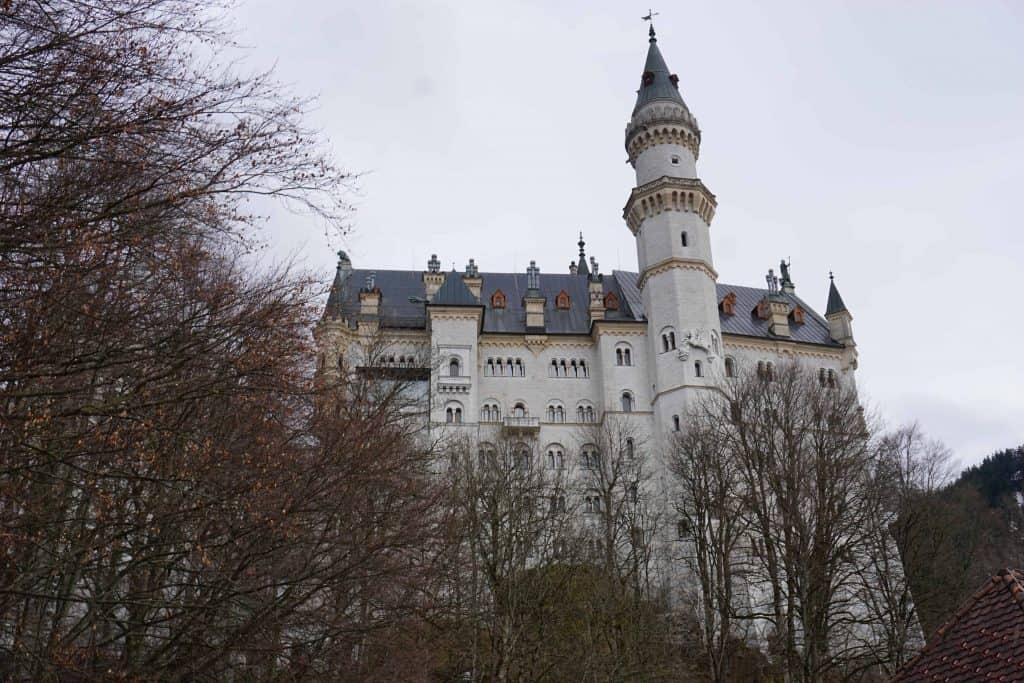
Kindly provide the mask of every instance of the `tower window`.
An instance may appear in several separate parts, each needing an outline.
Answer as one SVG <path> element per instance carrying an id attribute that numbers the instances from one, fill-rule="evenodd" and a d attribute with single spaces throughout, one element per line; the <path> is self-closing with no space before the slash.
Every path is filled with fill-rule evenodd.
<path id="1" fill-rule="evenodd" d="M 725 368 L 725 375 L 730 378 L 735 377 L 735 362 L 734 358 L 730 357 L 726 357 L 724 362 Z"/>
<path id="2" fill-rule="evenodd" d="M 623 392 L 621 396 L 621 403 L 622 411 L 628 413 L 633 411 L 634 407 L 634 402 L 632 394 L 628 392 Z"/>
<path id="3" fill-rule="evenodd" d="M 678 432 L 680 431 L 680 418 L 677 414 L 672 416 L 673 426 L 673 431 Z"/>
<path id="4" fill-rule="evenodd" d="M 688 247 L 688 242 L 687 233 L 688 232 L 684 231 L 681 234 L 681 245 L 684 247 Z"/>
<path id="5" fill-rule="evenodd" d="M 460 361 L 456 358 L 452 358 L 449 365 L 449 376 L 456 377 L 460 376 Z"/>
<path id="6" fill-rule="evenodd" d="M 703 377 L 703 369 L 701 361 L 694 361 L 694 371 L 696 377 Z"/>
<path id="7" fill-rule="evenodd" d="M 679 165 L 680 163 L 680 157 L 677 155 L 672 155 L 671 158 L 671 164 L 674 165 Z"/>

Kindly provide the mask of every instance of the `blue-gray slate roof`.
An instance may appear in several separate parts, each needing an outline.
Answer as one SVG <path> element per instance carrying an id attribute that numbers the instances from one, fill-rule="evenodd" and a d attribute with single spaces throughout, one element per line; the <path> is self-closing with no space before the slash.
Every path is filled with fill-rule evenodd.
<path id="1" fill-rule="evenodd" d="M 825 315 L 828 316 L 840 312 L 847 311 L 846 305 L 843 301 L 841 296 L 832 279 L 830 277 L 830 285 Z"/>
<path id="2" fill-rule="evenodd" d="M 481 304 L 470 291 L 463 281 L 462 277 L 453 270 L 445 279 L 444 283 L 431 300 L 431 305 L 460 306 L 477 306 Z"/>
<path id="3" fill-rule="evenodd" d="M 671 101 L 686 107 L 685 103 L 678 90 L 677 85 L 672 82 L 671 74 L 658 47 L 656 39 L 652 34 L 650 39 L 649 48 L 643 72 L 652 74 L 651 82 L 646 82 L 642 79 L 640 88 L 637 92 L 637 98 L 633 113 L 635 114 L 643 105 L 656 100 L 664 100 Z"/>
<path id="4" fill-rule="evenodd" d="M 345 280 L 333 285 L 325 317 L 344 317 L 354 326 L 359 314 L 359 286 L 371 272 L 375 274 L 375 286 L 381 290 L 380 321 L 382 327 L 422 329 L 426 327 L 426 306 L 422 303 L 410 303 L 409 297 L 424 299 L 423 272 L 400 270 L 353 270 Z M 479 301 L 469 292 L 459 273 L 449 273 L 443 286 L 434 296 L 433 304 L 484 306 L 483 333 L 525 334 L 526 330 L 523 298 L 527 292 L 527 277 L 525 273 L 482 273 L 482 295 Z M 545 299 L 545 333 L 550 334 L 590 334 L 588 277 L 579 275 L 541 273 L 540 292 Z M 718 301 L 730 293 L 736 294 L 735 315 L 719 314 L 722 333 L 772 339 L 767 321 L 756 317 L 757 303 L 769 293 L 766 289 L 725 284 L 716 284 Z M 647 322 L 638 283 L 638 273 L 615 270 L 612 275 L 600 275 L 604 295 L 612 291 L 620 303 L 617 311 L 606 311 L 604 320 L 612 322 Z M 790 323 L 790 341 L 836 347 L 841 346 L 831 339 L 827 321 L 798 296 L 781 294 L 793 306 L 799 305 L 805 312 L 805 324 Z M 556 309 L 555 298 L 563 289 L 571 299 L 568 310 Z M 496 309 L 491 306 L 492 296 L 499 289 L 505 296 L 505 309 Z"/>

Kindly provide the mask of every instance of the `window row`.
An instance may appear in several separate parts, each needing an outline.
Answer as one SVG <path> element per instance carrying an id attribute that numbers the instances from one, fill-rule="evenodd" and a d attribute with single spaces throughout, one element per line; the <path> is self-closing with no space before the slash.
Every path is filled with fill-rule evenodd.
<path id="1" fill-rule="evenodd" d="M 542 465 L 549 470 L 564 470 L 567 464 L 566 450 L 559 444 L 550 444 L 543 452 Z M 599 470 L 602 464 L 601 457 L 597 447 L 591 444 L 587 444 L 580 449 L 579 466 L 584 470 Z M 525 444 L 519 444 L 511 448 L 512 460 L 510 464 L 514 467 L 532 468 L 532 452 L 529 446 Z M 482 467 L 495 467 L 499 464 L 497 458 L 497 451 L 493 445 L 484 444 L 479 451 L 479 462 Z M 636 455 L 635 442 L 631 437 L 624 440 L 622 456 L 629 461 L 635 460 Z"/>
<path id="2" fill-rule="evenodd" d="M 552 359 L 548 367 L 548 377 L 556 377 L 589 378 L 589 369 L 585 360 L 579 359 L 572 359 L 568 360 L 564 359 Z"/>
<path id="3" fill-rule="evenodd" d="M 514 376 L 525 377 L 525 366 L 521 358 L 488 358 L 485 365 L 484 370 L 485 376 L 501 376 L 510 377 Z"/>

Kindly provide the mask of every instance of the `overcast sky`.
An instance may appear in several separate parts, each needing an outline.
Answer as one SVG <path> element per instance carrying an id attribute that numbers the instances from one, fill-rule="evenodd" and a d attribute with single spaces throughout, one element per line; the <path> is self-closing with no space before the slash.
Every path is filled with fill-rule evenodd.
<path id="1" fill-rule="evenodd" d="M 711 236 L 720 282 L 757 286 L 782 257 L 790 258 L 798 294 L 823 312 L 830 268 L 854 319 L 862 394 L 892 424 L 913 420 L 952 447 L 963 465 L 1024 441 L 1024 300 L 1021 283 L 1024 252 L 1024 2 L 871 2 L 852 3 L 734 2 L 662 4 L 657 22 L 659 45 L 703 134 L 698 174 L 719 200 Z M 276 254 L 295 255 L 329 279 L 339 246 L 348 250 L 356 268 L 424 268 L 431 253 L 461 270 L 471 256 L 483 271 L 522 271 L 533 258 L 544 272 L 566 272 L 580 229 L 603 271 L 636 268 L 636 246 L 620 215 L 634 180 L 622 145 L 647 49 L 644 4 L 633 2 L 391 2 L 247 0 L 235 17 L 251 66 L 276 66 L 279 78 L 301 93 L 320 96 L 309 123 L 325 132 L 341 166 L 363 173 L 351 237 L 339 244 L 307 217 L 275 213 L 268 238 Z"/>

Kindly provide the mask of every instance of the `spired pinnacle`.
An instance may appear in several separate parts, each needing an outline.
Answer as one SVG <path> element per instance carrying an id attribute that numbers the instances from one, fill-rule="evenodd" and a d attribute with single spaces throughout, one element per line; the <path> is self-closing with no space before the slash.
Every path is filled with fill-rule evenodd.
<path id="1" fill-rule="evenodd" d="M 579 264 L 577 268 L 576 274 L 583 275 L 589 275 L 585 253 L 585 241 L 584 243 L 582 232 L 579 232 L 579 242 L 577 243 L 579 247 Z"/>

